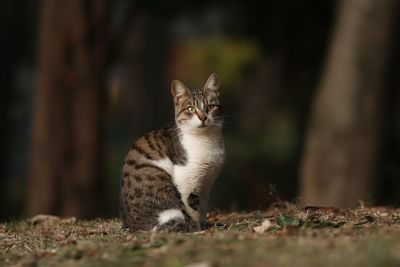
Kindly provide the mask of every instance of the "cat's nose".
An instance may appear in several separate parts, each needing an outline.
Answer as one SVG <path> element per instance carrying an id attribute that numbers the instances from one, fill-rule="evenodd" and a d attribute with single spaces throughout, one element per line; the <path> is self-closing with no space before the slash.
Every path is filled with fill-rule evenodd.
<path id="1" fill-rule="evenodd" d="M 204 112 L 198 112 L 198 117 L 200 120 L 201 121 L 204 123 L 207 118 Z"/>

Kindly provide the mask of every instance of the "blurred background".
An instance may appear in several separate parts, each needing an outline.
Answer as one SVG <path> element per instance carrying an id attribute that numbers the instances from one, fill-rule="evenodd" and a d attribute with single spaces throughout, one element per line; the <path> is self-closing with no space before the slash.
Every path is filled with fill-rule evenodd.
<path id="1" fill-rule="evenodd" d="M 124 158 L 133 140 L 151 130 L 165 126 L 174 120 L 170 83 L 177 78 L 189 86 L 201 87 L 212 72 L 219 73 L 225 117 L 226 164 L 215 185 L 212 195 L 212 209 L 225 211 L 262 209 L 279 200 L 298 201 L 305 205 L 352 207 L 359 205 L 360 200 L 369 205 L 400 205 L 400 28 L 399 5 L 396 0 L 295 1 L 204 1 L 58 0 L 2 0 L 0 4 L 1 54 L 0 69 L 1 98 L 0 107 L 0 221 L 21 218 L 41 213 L 88 218 L 98 216 L 118 216 L 119 179 Z"/>

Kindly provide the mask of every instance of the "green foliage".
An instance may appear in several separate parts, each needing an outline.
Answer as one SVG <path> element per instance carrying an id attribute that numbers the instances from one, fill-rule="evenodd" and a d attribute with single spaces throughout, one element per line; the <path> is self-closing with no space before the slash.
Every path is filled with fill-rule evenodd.
<path id="1" fill-rule="evenodd" d="M 257 43 L 247 39 L 234 39 L 226 37 L 210 37 L 202 38 L 190 39 L 180 45 L 180 54 L 184 56 L 180 62 L 182 70 L 197 70 L 189 72 L 185 71 L 178 72 L 183 75 L 180 79 L 186 82 L 190 85 L 203 85 L 204 79 L 210 75 L 210 72 L 217 72 L 220 76 L 223 82 L 221 91 L 225 95 L 239 92 L 244 87 L 243 80 L 244 70 L 255 64 L 260 59 L 261 51 Z"/>
<path id="2" fill-rule="evenodd" d="M 282 215 L 277 218 L 277 224 L 282 227 L 289 226 L 300 226 L 301 222 L 299 219 L 288 216 L 286 216 Z"/>

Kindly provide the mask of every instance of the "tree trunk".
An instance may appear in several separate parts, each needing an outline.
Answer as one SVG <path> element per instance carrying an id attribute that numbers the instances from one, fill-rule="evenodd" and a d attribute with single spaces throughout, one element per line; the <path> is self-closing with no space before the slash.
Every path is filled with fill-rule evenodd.
<path id="1" fill-rule="evenodd" d="M 329 205 L 343 207 L 353 207 L 357 205 L 359 200 L 368 201 L 373 201 L 375 172 L 380 124 L 380 105 L 382 100 L 386 70 L 390 46 L 390 41 L 396 1 L 392 0 L 373 1 L 361 0 L 346 0 L 341 2 L 331 45 L 328 55 L 326 65 L 313 107 L 311 120 L 309 125 L 302 165 L 301 182 L 301 196 L 304 204 Z"/>
<path id="2" fill-rule="evenodd" d="M 39 26 L 38 63 L 38 86 L 34 109 L 30 181 L 27 208 L 30 215 L 41 213 L 55 213 L 67 216 L 72 215 L 82 217 L 93 216 L 97 212 L 100 159 L 100 150 L 102 86 L 101 80 L 103 72 L 105 49 L 104 37 L 105 1 L 84 1 L 76 0 L 62 1 L 42 0 L 41 5 L 41 14 Z"/>
<path id="3" fill-rule="evenodd" d="M 121 104 L 125 116 L 124 121 L 128 123 L 128 130 L 130 137 L 134 139 L 155 128 L 165 126 L 165 121 L 173 121 L 173 113 L 168 111 L 173 111 L 172 104 L 172 100 L 169 89 L 170 81 L 165 84 L 163 75 L 165 72 L 165 60 L 168 44 L 168 39 L 165 35 L 165 22 L 161 19 L 155 19 L 144 12 L 138 12 L 135 17 L 122 41 L 121 53 L 122 69 L 122 96 L 123 100 Z M 145 113 L 146 120 L 142 119 Z M 153 103 L 149 107 L 148 103 Z"/>

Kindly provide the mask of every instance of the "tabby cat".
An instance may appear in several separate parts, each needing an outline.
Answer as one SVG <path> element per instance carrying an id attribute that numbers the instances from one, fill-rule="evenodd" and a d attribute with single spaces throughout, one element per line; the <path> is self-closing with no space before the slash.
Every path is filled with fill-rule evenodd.
<path id="1" fill-rule="evenodd" d="M 206 216 L 207 204 L 211 188 L 222 167 L 224 160 L 224 144 L 222 131 L 223 119 L 219 98 L 219 79 L 214 72 L 206 82 L 204 88 L 199 90 L 190 90 L 182 83 L 176 80 L 172 82 L 171 89 L 175 110 L 175 125 L 170 128 L 166 128 L 148 133 L 134 142 L 125 160 L 122 172 L 120 200 L 120 210 L 124 227 L 134 231 L 158 230 L 175 231 L 195 231 L 204 229 L 206 222 Z"/>

